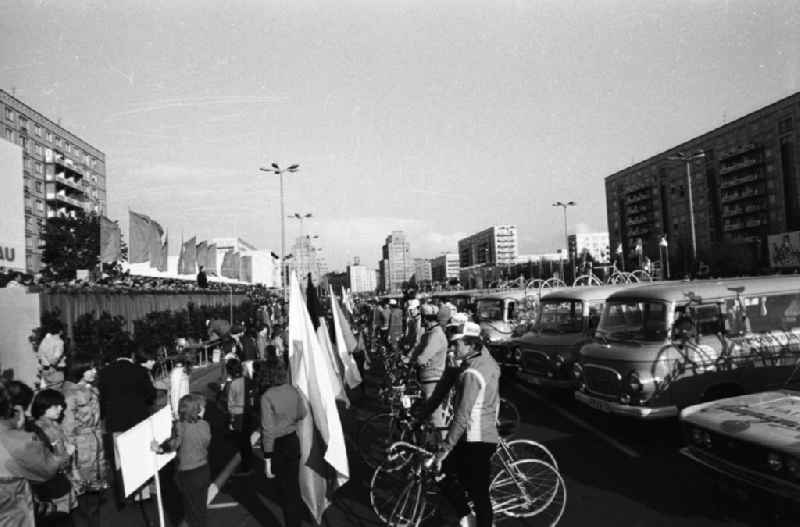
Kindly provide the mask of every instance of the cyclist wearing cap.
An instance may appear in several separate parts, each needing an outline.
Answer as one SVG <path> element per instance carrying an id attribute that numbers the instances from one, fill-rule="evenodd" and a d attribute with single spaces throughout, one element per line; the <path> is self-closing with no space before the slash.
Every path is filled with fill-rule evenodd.
<path id="1" fill-rule="evenodd" d="M 444 326 L 450 318 L 449 312 L 444 307 L 441 311 L 431 304 L 424 304 L 421 310 L 423 320 L 426 328 L 426 332 L 408 359 L 414 361 L 419 367 L 418 376 L 425 399 L 429 399 L 434 392 L 437 384 L 441 378 L 446 366 L 448 345 L 444 330 Z M 439 404 L 430 412 L 430 423 L 435 427 L 444 427 L 444 416 L 441 408 Z"/>
<path id="2" fill-rule="evenodd" d="M 499 367 L 483 344 L 479 325 L 472 322 L 466 322 L 457 329 L 450 339 L 455 347 L 455 358 L 462 363 L 462 371 L 456 384 L 456 395 L 455 412 L 445 440 L 436 455 L 437 464 L 444 462 L 443 469 L 447 476 L 443 484 L 443 491 L 462 517 L 461 524 L 467 526 L 471 516 L 467 497 L 474 503 L 476 526 L 481 527 L 492 527 L 492 508 L 489 495 L 490 477 L 490 459 L 500 439 L 495 422 L 499 407 Z"/>

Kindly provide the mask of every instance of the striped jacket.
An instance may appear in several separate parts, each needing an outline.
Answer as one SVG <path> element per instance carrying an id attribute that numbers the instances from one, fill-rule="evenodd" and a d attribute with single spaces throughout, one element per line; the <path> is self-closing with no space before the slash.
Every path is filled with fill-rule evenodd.
<path id="1" fill-rule="evenodd" d="M 454 447 L 462 437 L 468 442 L 481 442 L 498 443 L 499 439 L 496 422 L 499 405 L 499 384 L 500 368 L 485 347 L 480 355 L 470 360 L 460 375 L 456 388 L 457 392 L 455 408 L 455 412 L 445 442 L 448 449 Z"/>

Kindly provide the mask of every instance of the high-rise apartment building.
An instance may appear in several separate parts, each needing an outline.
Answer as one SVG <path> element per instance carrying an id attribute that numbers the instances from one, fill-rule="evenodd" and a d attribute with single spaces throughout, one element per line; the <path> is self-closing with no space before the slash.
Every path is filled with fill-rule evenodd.
<path id="1" fill-rule="evenodd" d="M 597 232 L 593 233 L 579 233 L 568 235 L 569 249 L 570 260 L 575 261 L 579 260 L 584 252 L 588 253 L 595 262 L 602 263 L 609 262 L 610 255 L 609 236 L 608 232 Z"/>
<path id="2" fill-rule="evenodd" d="M 379 265 L 380 281 L 379 285 L 382 290 L 388 292 L 395 292 L 401 290 L 403 286 L 412 276 L 414 272 L 414 262 L 410 255 L 410 245 L 403 231 L 393 231 L 386 239 L 385 243 L 382 247 L 382 258 Z"/>
<path id="3" fill-rule="evenodd" d="M 321 253 L 322 249 L 313 245 L 311 237 L 307 235 L 298 237 L 290 250 L 291 257 L 287 263 L 289 270 L 295 271 L 301 284 L 305 284 L 308 274 L 310 273 L 315 284 L 319 284 L 321 277 L 328 272 L 326 261 Z"/>
<path id="4" fill-rule="evenodd" d="M 417 285 L 426 284 L 430 284 L 432 280 L 432 268 L 430 260 L 422 258 L 414 258 L 414 272 L 413 276 Z"/>
<path id="5" fill-rule="evenodd" d="M 459 263 L 461 268 L 483 265 L 493 266 L 514 264 L 518 253 L 517 238 L 517 228 L 513 225 L 497 225 L 458 241 Z"/>
<path id="6" fill-rule="evenodd" d="M 377 286 L 376 281 L 376 271 L 361 264 L 358 258 L 355 258 L 353 264 L 347 267 L 347 284 L 353 293 L 374 292 Z"/>
<path id="7" fill-rule="evenodd" d="M 437 283 L 444 284 L 450 280 L 459 278 L 459 258 L 457 254 L 453 253 L 447 253 L 431 259 L 431 269 L 432 281 Z"/>
<path id="8" fill-rule="evenodd" d="M 68 215 L 74 216 L 78 210 L 101 213 L 105 212 L 107 202 L 106 187 L 106 160 L 103 152 L 46 117 L 5 91 L 0 90 L 0 137 L 21 147 L 23 172 L 19 177 L 24 178 L 25 228 L 25 267 L 30 272 L 38 272 L 42 265 L 43 246 L 40 236 L 47 218 Z"/>
<path id="9" fill-rule="evenodd" d="M 758 271 L 768 265 L 767 235 L 800 229 L 800 181 L 797 130 L 800 113 L 800 92 L 798 92 L 609 176 L 605 179 L 610 245 L 616 259 L 628 269 L 639 267 L 643 260 L 660 261 L 659 244 L 666 249 L 673 277 L 708 266 L 713 274 L 735 274 Z M 678 159 L 681 154 L 690 161 Z"/>

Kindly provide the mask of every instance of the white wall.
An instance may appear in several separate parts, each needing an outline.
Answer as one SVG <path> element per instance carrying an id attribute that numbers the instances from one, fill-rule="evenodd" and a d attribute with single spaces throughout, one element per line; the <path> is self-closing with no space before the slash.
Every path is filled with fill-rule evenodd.
<path id="1" fill-rule="evenodd" d="M 0 221 L 0 267 L 8 268 L 22 271 L 26 270 L 25 237 L 25 229 L 23 159 L 21 146 L 0 139 L 0 184 L 3 190 L 2 207 L 2 215 Z"/>

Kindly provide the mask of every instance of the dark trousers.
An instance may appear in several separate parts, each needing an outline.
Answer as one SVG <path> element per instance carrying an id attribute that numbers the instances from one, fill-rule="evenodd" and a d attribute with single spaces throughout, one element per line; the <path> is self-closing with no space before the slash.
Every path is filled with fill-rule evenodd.
<path id="1" fill-rule="evenodd" d="M 443 467 L 446 477 L 442 483 L 442 491 L 461 517 L 470 513 L 468 498 L 472 501 L 477 522 L 477 527 L 491 527 L 493 515 L 489 494 L 490 480 L 490 458 L 498 446 L 494 443 L 462 441 L 456 445 L 444 462 Z"/>
<path id="2" fill-rule="evenodd" d="M 281 495 L 281 502 L 284 514 L 286 527 L 300 527 L 304 513 L 305 506 L 301 497 L 299 483 L 300 444 L 296 433 L 292 433 L 275 439 L 272 461 L 272 468 L 277 482 L 277 486 Z"/>
<path id="3" fill-rule="evenodd" d="M 239 449 L 241 460 L 239 470 L 245 472 L 251 470 L 252 456 L 252 445 L 250 441 L 251 428 L 249 417 L 247 413 L 233 416 L 233 425 L 236 443 Z"/>
<path id="4" fill-rule="evenodd" d="M 190 527 L 206 527 L 207 521 L 207 500 L 208 490 L 210 483 L 210 472 L 209 467 L 206 463 L 204 466 L 189 470 L 176 472 L 176 483 L 181 496 L 185 519 Z"/>

